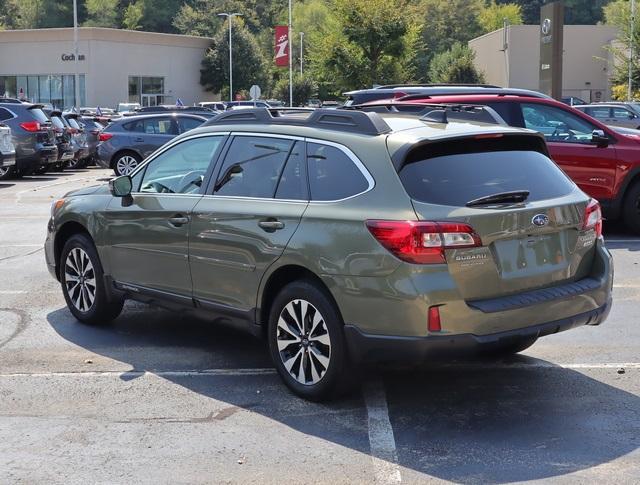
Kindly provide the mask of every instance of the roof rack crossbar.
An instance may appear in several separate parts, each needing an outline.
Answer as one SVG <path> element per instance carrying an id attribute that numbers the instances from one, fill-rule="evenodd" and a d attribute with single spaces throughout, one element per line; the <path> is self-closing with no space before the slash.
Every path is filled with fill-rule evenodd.
<path id="1" fill-rule="evenodd" d="M 216 116 L 203 125 L 207 126 L 218 124 L 243 123 L 296 125 L 326 129 L 337 129 L 348 132 L 369 135 L 378 135 L 390 132 L 390 128 L 384 120 L 377 113 L 352 110 L 332 109 L 292 108 L 255 108 L 227 111 Z M 309 112 L 309 116 L 304 117 L 298 115 Z"/>

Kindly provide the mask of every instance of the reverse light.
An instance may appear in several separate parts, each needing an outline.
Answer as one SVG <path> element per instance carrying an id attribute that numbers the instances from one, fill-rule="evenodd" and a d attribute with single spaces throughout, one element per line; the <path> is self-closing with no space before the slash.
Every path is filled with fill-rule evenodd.
<path id="1" fill-rule="evenodd" d="M 107 141 L 113 137 L 113 134 L 109 133 L 100 133 L 99 136 L 99 141 L 102 142 L 103 142 Z"/>
<path id="2" fill-rule="evenodd" d="M 41 130 L 41 126 L 39 122 L 35 121 L 32 121 L 28 122 L 21 122 L 19 126 L 26 131 L 31 132 L 37 132 Z"/>
<path id="3" fill-rule="evenodd" d="M 438 222 L 367 220 L 366 224 L 368 229 L 380 244 L 401 260 L 415 264 L 437 264 L 446 263 L 446 249 L 459 249 L 483 246 L 481 240 L 472 227 L 462 223 Z"/>
<path id="4" fill-rule="evenodd" d="M 596 237 L 601 237 L 602 233 L 603 222 L 602 215 L 601 207 L 598 201 L 594 199 L 591 199 L 586 207 L 584 216 L 583 221 L 583 230 L 595 229 Z"/>

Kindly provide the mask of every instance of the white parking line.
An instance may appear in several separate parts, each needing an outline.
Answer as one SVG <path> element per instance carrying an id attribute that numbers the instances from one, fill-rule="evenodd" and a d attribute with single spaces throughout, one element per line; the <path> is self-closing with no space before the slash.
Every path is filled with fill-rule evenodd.
<path id="1" fill-rule="evenodd" d="M 640 243 L 640 238 L 638 239 L 605 239 L 605 243 Z"/>
<path id="2" fill-rule="evenodd" d="M 21 372 L 13 373 L 0 373 L 0 378 L 15 377 L 74 377 L 78 376 L 87 377 L 101 377 L 106 376 L 129 377 L 140 377 L 149 375 L 153 375 L 161 377 L 181 377 L 204 376 L 243 376 L 266 375 L 271 375 L 276 373 L 275 368 L 240 368 L 238 369 L 217 369 L 195 370 L 171 371 L 160 371 L 156 372 L 142 371 L 88 371 L 66 372 L 52 372 L 30 373 Z"/>
<path id="3" fill-rule="evenodd" d="M 370 449 L 374 471 L 375 482 L 382 484 L 394 484 L 402 481 L 399 467 L 395 440 L 392 426 L 390 422 L 384 386 L 380 380 L 364 383 L 363 391 L 368 417 L 368 429 Z"/>
<path id="4" fill-rule="evenodd" d="M 0 245 L 0 248 L 26 248 L 37 247 L 41 247 L 45 244 L 44 243 L 40 244 L 6 244 Z"/>

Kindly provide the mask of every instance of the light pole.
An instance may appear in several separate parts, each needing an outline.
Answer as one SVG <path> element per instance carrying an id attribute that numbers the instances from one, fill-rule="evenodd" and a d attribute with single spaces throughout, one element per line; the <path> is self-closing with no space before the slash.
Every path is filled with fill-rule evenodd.
<path id="1" fill-rule="evenodd" d="M 223 17 L 227 17 L 228 22 L 229 26 L 229 84 L 230 94 L 229 92 L 230 101 L 233 102 L 233 85 L 232 62 L 232 21 L 233 17 L 238 16 L 243 16 L 239 13 L 219 13 L 216 15 Z"/>
<path id="2" fill-rule="evenodd" d="M 300 74 L 302 77 L 303 73 L 303 44 L 304 32 L 300 32 Z"/>
<path id="3" fill-rule="evenodd" d="M 73 32 L 74 42 L 74 105 L 76 112 L 79 112 L 80 99 L 79 74 L 79 67 L 78 63 L 79 59 L 78 38 L 77 6 L 77 0 L 73 0 L 73 8 L 74 28 Z"/>
<path id="4" fill-rule="evenodd" d="M 630 30 L 629 58 L 628 81 L 628 101 L 632 101 L 632 73 L 633 53 L 633 49 L 635 21 L 635 0 L 631 0 Z"/>

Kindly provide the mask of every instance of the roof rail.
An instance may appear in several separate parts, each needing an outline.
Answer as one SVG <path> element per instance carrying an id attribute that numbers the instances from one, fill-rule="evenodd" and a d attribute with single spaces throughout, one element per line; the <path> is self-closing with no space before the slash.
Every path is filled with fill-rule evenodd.
<path id="1" fill-rule="evenodd" d="M 344 109 L 349 109 L 369 112 L 386 113 L 392 113 L 398 115 L 412 116 L 417 117 L 424 121 L 440 123 L 448 123 L 450 117 L 454 121 L 468 121 L 507 125 L 504 119 L 492 108 L 488 106 L 480 104 L 430 103 L 387 103 L 385 104 L 359 105 L 350 107 Z"/>
<path id="2" fill-rule="evenodd" d="M 348 132 L 369 135 L 378 135 L 390 132 L 391 128 L 387 124 L 377 113 L 352 110 L 332 109 L 294 108 L 250 108 L 246 109 L 227 111 L 218 115 L 206 122 L 201 126 L 209 126 L 219 124 L 272 124 L 295 125 Z"/>
<path id="3" fill-rule="evenodd" d="M 0 97 L 0 102 L 5 103 L 18 104 L 22 104 L 22 100 L 21 102 L 19 99 L 7 97 Z"/>
<path id="4" fill-rule="evenodd" d="M 377 87 L 373 89 L 395 89 L 407 87 L 413 88 L 428 87 L 467 87 L 490 88 L 500 88 L 500 86 L 488 84 L 484 84 L 452 83 L 428 83 L 426 84 L 394 84 L 377 86 Z"/>
<path id="5" fill-rule="evenodd" d="M 545 98 L 550 99 L 548 95 L 538 92 L 524 89 L 502 88 L 490 88 L 481 88 L 476 91 L 473 90 L 447 93 L 432 93 L 431 95 L 427 93 L 421 93 L 410 94 L 396 99 L 396 101 L 410 101 L 420 99 L 430 99 L 433 95 L 434 97 L 457 96 L 490 95 L 505 96 L 517 96 L 526 97 Z"/>

